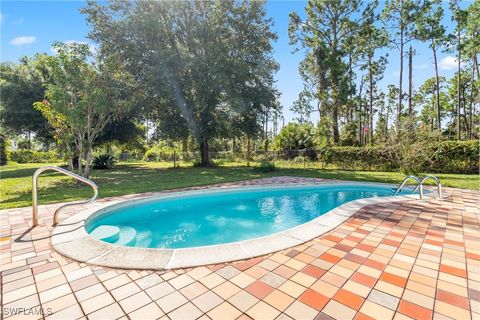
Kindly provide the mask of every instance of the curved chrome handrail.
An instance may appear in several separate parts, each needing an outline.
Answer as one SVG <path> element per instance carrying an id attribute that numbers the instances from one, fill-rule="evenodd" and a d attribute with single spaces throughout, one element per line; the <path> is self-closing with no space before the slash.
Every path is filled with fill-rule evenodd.
<path id="1" fill-rule="evenodd" d="M 418 177 L 411 175 L 408 176 L 404 178 L 404 179 L 400 185 L 396 190 L 394 194 L 395 197 L 399 192 L 400 192 L 407 182 L 408 180 L 412 179 L 416 181 L 418 185 L 417 186 L 414 190 L 413 192 L 415 192 L 420 188 L 419 196 L 421 200 L 423 197 L 423 190 L 421 182 Z"/>
<path id="2" fill-rule="evenodd" d="M 56 171 L 71 177 L 88 185 L 91 186 L 94 191 L 94 196 L 88 200 L 83 201 L 79 201 L 65 204 L 56 209 L 53 219 L 53 225 L 58 225 L 58 215 L 60 210 L 68 206 L 80 204 L 85 204 L 93 202 L 97 198 L 98 194 L 98 187 L 93 181 L 67 170 L 56 166 L 44 166 L 36 170 L 33 176 L 32 187 L 32 216 L 33 226 L 38 226 L 38 201 L 37 194 L 38 176 L 42 173 L 49 170 Z"/>
<path id="3" fill-rule="evenodd" d="M 436 182 L 437 186 L 438 197 L 440 198 L 442 197 L 442 193 L 440 179 L 437 177 L 433 175 L 427 175 L 421 180 L 420 185 L 422 185 L 422 189 L 425 181 L 429 179 L 433 179 Z M 414 190 L 413 192 L 415 192 L 419 187 L 418 185 Z"/>

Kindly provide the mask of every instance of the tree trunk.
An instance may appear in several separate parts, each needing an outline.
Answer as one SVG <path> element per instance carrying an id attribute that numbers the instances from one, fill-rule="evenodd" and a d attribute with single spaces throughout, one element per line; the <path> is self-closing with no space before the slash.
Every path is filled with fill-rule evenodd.
<path id="1" fill-rule="evenodd" d="M 439 81 L 438 64 L 437 59 L 436 48 L 434 44 L 432 42 L 432 46 L 434 61 L 435 75 L 436 95 L 436 116 L 437 128 L 440 133 L 441 133 L 441 116 L 440 95 L 440 85 Z"/>
<path id="2" fill-rule="evenodd" d="M 369 96 L 369 112 L 368 110 L 369 115 L 368 120 L 369 118 L 368 125 L 368 131 L 369 129 L 368 136 L 368 143 L 372 143 L 373 122 L 373 78 L 372 61 L 372 57 L 370 54 L 368 59 L 369 69 L 369 85 L 370 89 Z"/>
<path id="3" fill-rule="evenodd" d="M 397 111 L 397 126 L 399 129 L 401 119 L 402 109 L 402 91 L 403 87 L 402 83 L 403 77 L 403 58 L 404 38 L 404 32 L 403 21 L 401 22 L 400 35 L 400 59 L 399 90 L 398 104 Z"/>
<path id="4" fill-rule="evenodd" d="M 413 105 L 412 101 L 413 89 L 413 73 L 412 75 L 413 67 L 413 49 L 411 45 L 410 44 L 409 53 L 409 86 L 408 90 L 409 90 L 408 94 L 409 98 L 408 103 L 409 117 L 412 117 L 413 115 Z"/>
<path id="5" fill-rule="evenodd" d="M 475 58 L 472 58 L 472 71 L 471 88 L 470 95 L 469 114 L 468 139 L 473 139 L 473 107 L 475 96 L 474 97 L 475 77 Z"/>
<path id="6" fill-rule="evenodd" d="M 83 176 L 88 179 L 90 174 L 91 163 L 93 158 L 93 148 L 90 146 L 89 146 L 87 151 L 85 167 L 84 171 L 84 175 Z"/>
<path id="7" fill-rule="evenodd" d="M 251 154 L 251 140 L 249 136 L 247 136 L 247 164 L 248 168 L 250 166 Z"/>
<path id="8" fill-rule="evenodd" d="M 210 165 L 210 161 L 208 149 L 208 139 L 202 139 L 202 141 L 200 143 L 201 163 L 199 164 L 202 166 L 206 166 Z"/>
<path id="9" fill-rule="evenodd" d="M 457 139 L 461 141 L 461 122 L 460 118 L 461 106 L 461 48 L 460 44 L 461 38 L 460 28 L 461 27 L 457 26 L 458 29 L 457 34 L 458 47 L 457 62 L 458 75 L 457 80 Z"/>

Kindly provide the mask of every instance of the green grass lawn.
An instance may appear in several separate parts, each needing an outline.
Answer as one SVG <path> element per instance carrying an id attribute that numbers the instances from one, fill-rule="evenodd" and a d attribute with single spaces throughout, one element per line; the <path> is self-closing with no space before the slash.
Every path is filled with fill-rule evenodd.
<path id="1" fill-rule="evenodd" d="M 326 178 L 359 181 L 385 182 L 399 184 L 405 175 L 397 172 L 355 171 L 316 168 L 314 163 L 308 163 L 305 169 L 302 164 L 286 163 L 277 163 L 278 169 L 272 173 L 262 173 L 254 172 L 251 167 L 246 167 L 244 163 L 229 163 L 221 166 L 210 168 L 200 168 L 189 166 L 173 169 L 171 163 L 119 163 L 114 169 L 106 170 L 94 170 L 91 177 L 99 187 L 100 197 L 105 197 L 152 191 L 158 191 L 177 188 L 276 176 L 292 176 Z M 32 175 L 37 167 L 53 164 L 14 164 L 0 167 L 0 209 L 31 206 L 31 195 Z M 45 173 L 39 179 L 39 204 L 71 201 L 88 198 L 93 194 L 88 186 L 76 183 L 70 178 L 57 173 Z M 443 174 L 438 174 L 444 186 L 472 189 L 480 189 L 479 175 Z"/>

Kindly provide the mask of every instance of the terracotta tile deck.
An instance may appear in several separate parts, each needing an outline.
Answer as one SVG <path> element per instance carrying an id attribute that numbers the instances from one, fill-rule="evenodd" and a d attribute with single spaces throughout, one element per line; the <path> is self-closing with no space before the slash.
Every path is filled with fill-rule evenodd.
<path id="1" fill-rule="evenodd" d="M 1 299 L 3 319 L 75 319 L 79 318 L 102 319 L 293 319 L 480 319 L 480 193 L 449 188 L 444 200 L 409 201 L 367 206 L 331 232 L 301 245 L 263 257 L 238 262 L 162 272 L 108 269 L 80 263 L 64 258 L 50 248 L 51 217 L 57 205 L 40 206 L 40 226 L 30 230 L 31 208 L 23 208 L 0 211 Z M 313 181 L 308 179 L 282 177 L 224 185 L 243 185 Z M 61 213 L 62 219 L 69 215 Z"/>

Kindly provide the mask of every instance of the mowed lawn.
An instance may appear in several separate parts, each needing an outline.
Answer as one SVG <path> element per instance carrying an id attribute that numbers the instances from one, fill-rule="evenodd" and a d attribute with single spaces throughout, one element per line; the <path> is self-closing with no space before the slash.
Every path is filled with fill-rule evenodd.
<path id="1" fill-rule="evenodd" d="M 196 186 L 276 176 L 292 176 L 326 178 L 357 181 L 386 182 L 396 184 L 400 183 L 405 175 L 395 172 L 355 171 L 316 168 L 314 163 L 309 163 L 305 169 L 302 163 L 277 163 L 278 169 L 272 173 L 259 173 L 242 163 L 230 163 L 210 168 L 201 168 L 184 165 L 179 168 L 172 168 L 172 163 L 161 162 L 155 163 L 137 162 L 139 163 L 118 163 L 114 169 L 104 170 L 94 170 L 90 178 L 98 184 L 100 197 L 106 197 L 153 191 L 158 191 L 191 186 Z M 14 164 L 0 167 L 0 209 L 31 206 L 32 176 L 36 168 L 50 164 Z M 91 189 L 87 186 L 77 183 L 72 179 L 57 173 L 44 173 L 39 179 L 39 204 L 71 201 L 89 198 L 92 194 Z M 480 190 L 480 185 L 479 175 L 443 174 L 438 174 L 444 186 Z"/>

